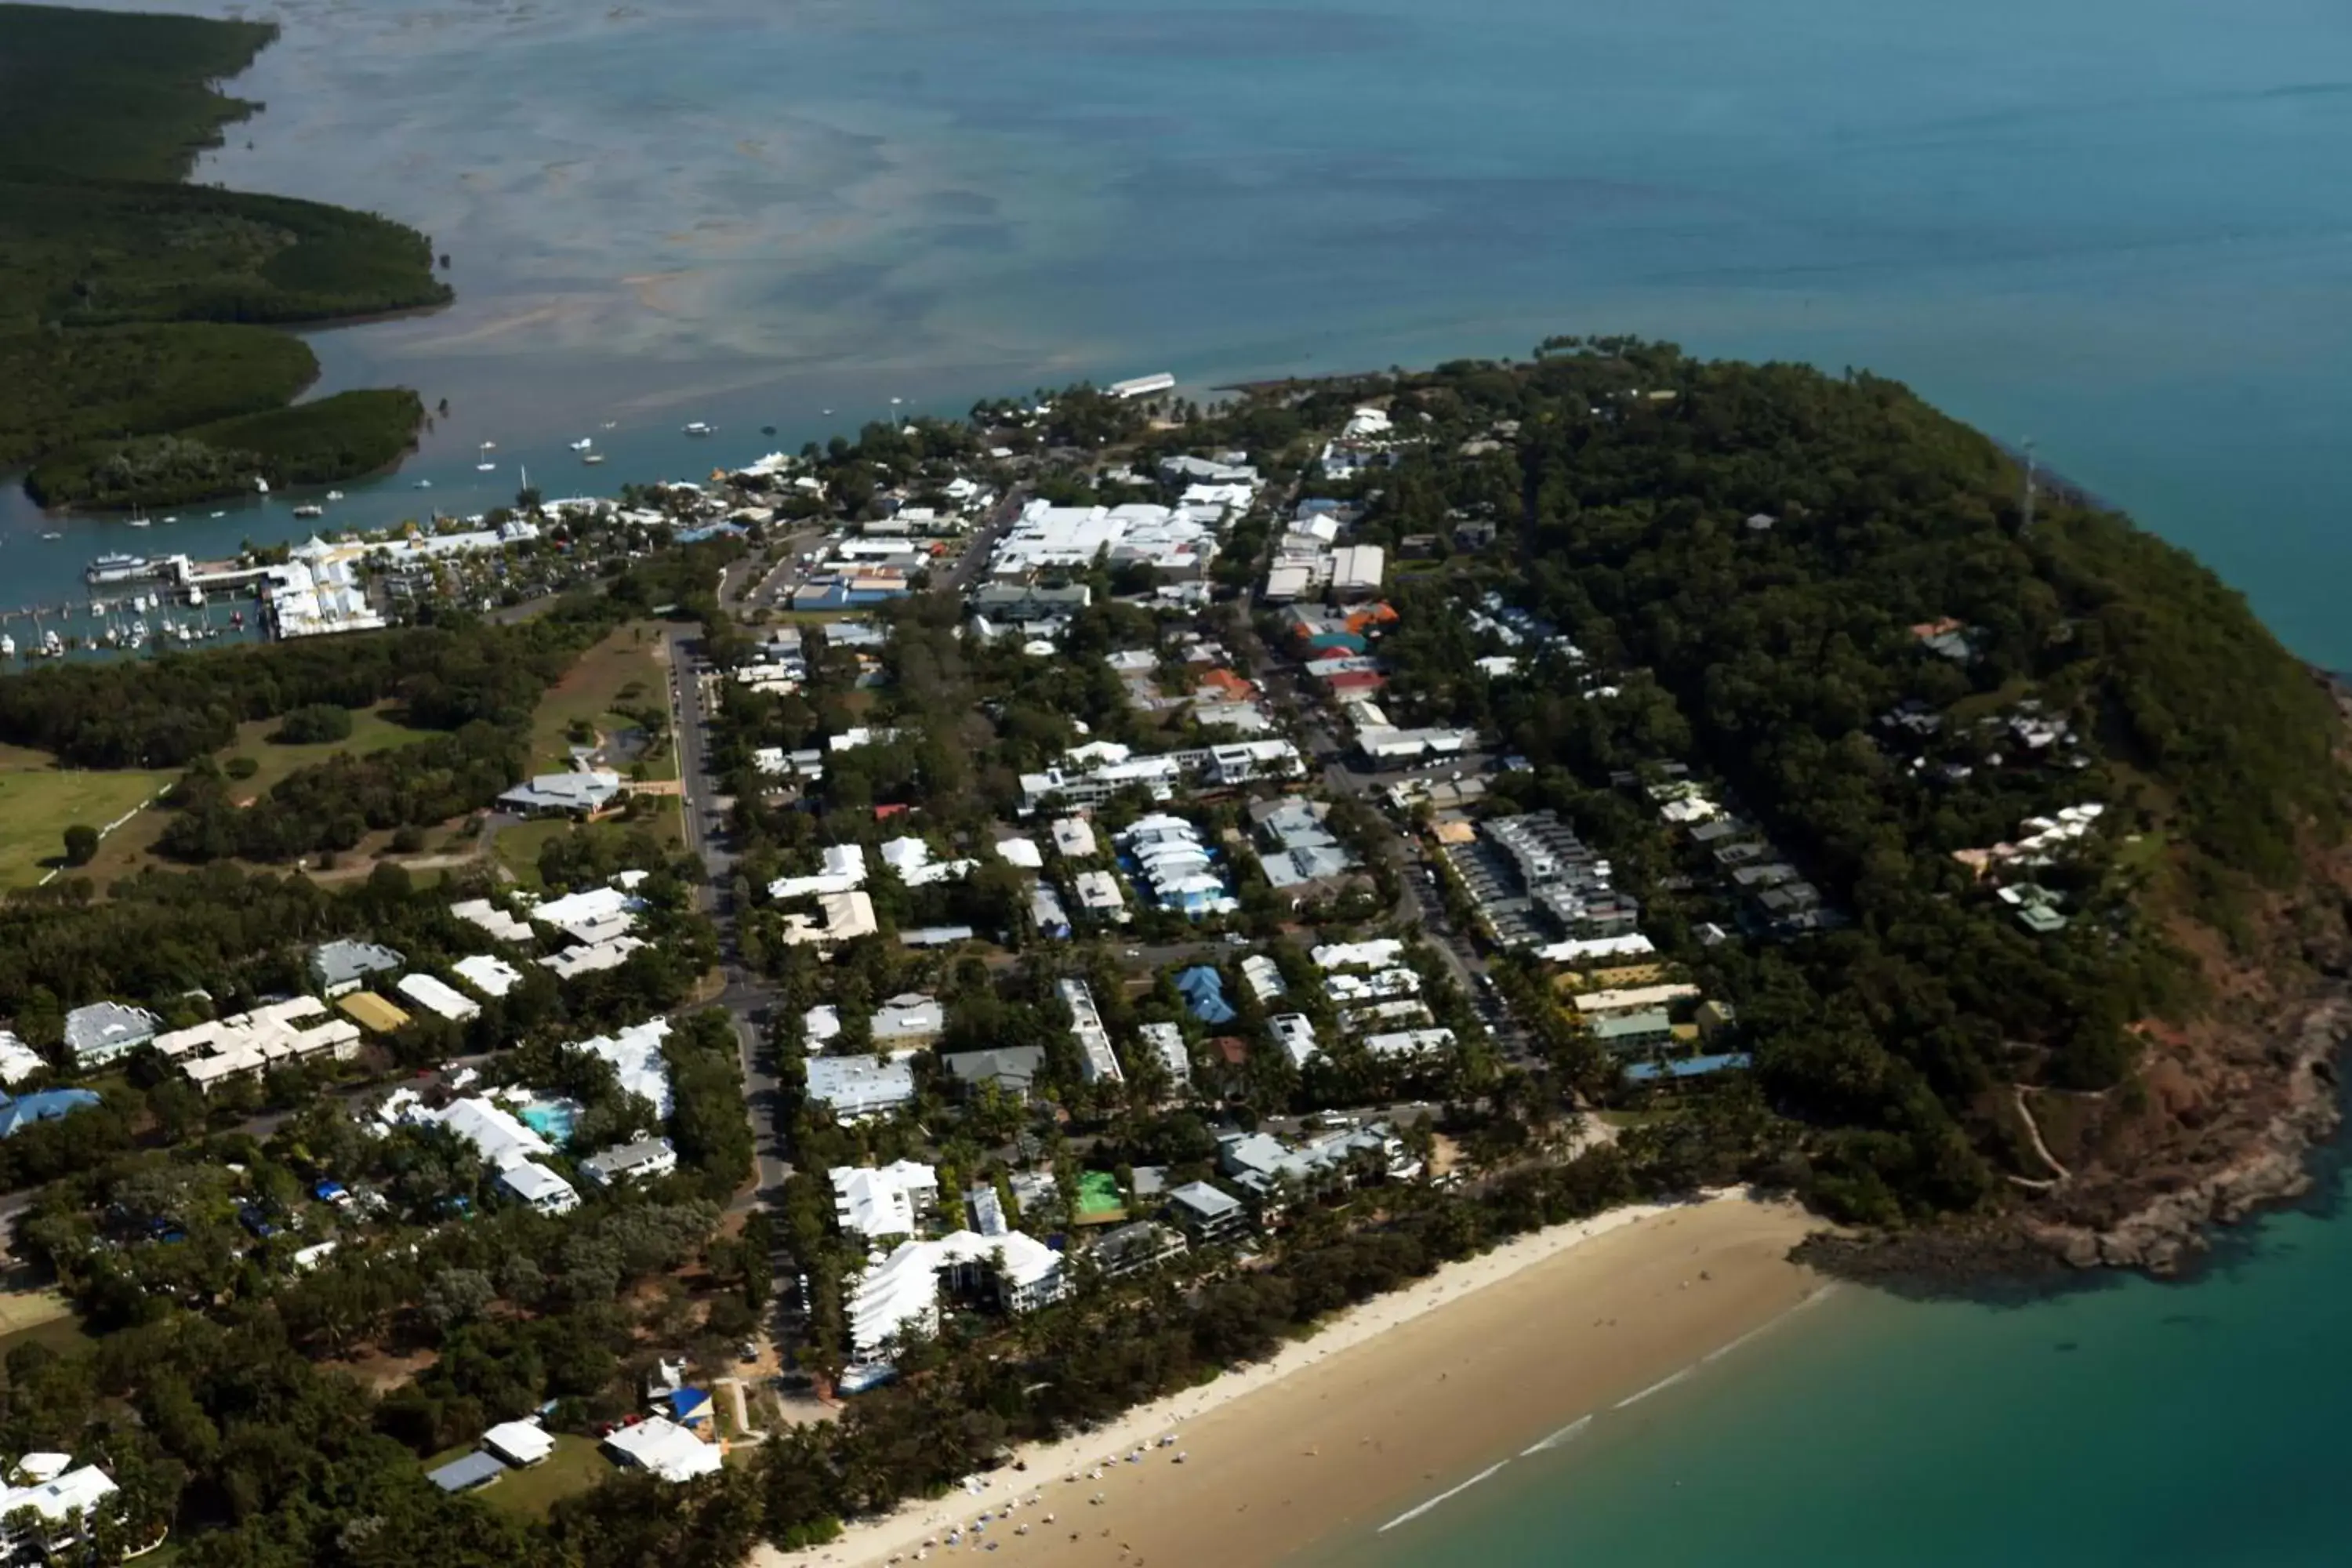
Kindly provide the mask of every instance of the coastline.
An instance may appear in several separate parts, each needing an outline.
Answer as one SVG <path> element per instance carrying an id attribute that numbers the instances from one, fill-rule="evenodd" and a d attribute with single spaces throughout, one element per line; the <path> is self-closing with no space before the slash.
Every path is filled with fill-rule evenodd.
<path id="1" fill-rule="evenodd" d="M 1061 1568 L 1115 1562 L 1275 1563 L 1336 1536 L 1400 1528 L 1514 1458 L 1552 1444 L 1579 1423 L 1678 1381 L 1818 1295 L 1822 1278 L 1787 1256 L 1820 1223 L 1792 1205 L 1725 1191 L 1688 1204 L 1636 1205 L 1528 1236 L 1348 1311 L 1267 1360 L 1134 1411 L 1090 1434 L 1017 1451 L 1025 1470 L 1001 1469 L 939 1500 L 914 1500 L 889 1515 L 852 1524 L 835 1542 L 786 1554 L 765 1547 L 753 1555 L 758 1568 L 852 1568 L 986 1551 L 993 1561 Z M 1013 1505 L 1013 1512 L 950 1547 L 948 1531 Z"/>

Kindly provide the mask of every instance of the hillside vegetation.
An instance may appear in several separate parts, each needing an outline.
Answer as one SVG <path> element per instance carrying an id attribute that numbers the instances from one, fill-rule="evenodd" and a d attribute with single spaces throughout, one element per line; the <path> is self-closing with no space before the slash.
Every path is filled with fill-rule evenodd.
<path id="1" fill-rule="evenodd" d="M 449 299 L 424 236 L 384 218 L 316 203 L 184 184 L 194 158 L 252 108 L 211 85 L 242 71 L 276 34 L 269 25 L 0 5 L 0 463 L 25 462 L 73 447 L 75 457 L 37 493 L 47 503 L 172 504 L 249 485 L 248 465 L 168 448 L 135 452 L 102 484 L 70 479 L 94 464 L 87 443 L 190 433 L 190 426 L 278 410 L 317 374 L 309 348 L 270 328 L 441 304 Z M 413 396 L 379 395 L 240 449 L 275 483 L 347 478 L 393 459 L 412 439 L 422 412 Z M 96 461 L 122 455 L 99 447 Z"/>
<path id="2" fill-rule="evenodd" d="M 1564 342 L 1529 364 L 1459 364 L 1379 384 L 1402 431 L 1431 431 L 1386 474 L 1360 536 L 1393 544 L 1472 517 L 1495 520 L 1510 563 L 1490 580 L 1561 628 L 1605 675 L 1526 681 L 1501 692 L 1460 677 L 1465 651 L 1407 636 L 1389 645 L 1393 689 L 1433 691 L 1455 721 L 1490 724 L 1541 770 L 1544 799 L 1622 842 L 1654 878 L 1648 905 L 1714 994 L 1738 995 L 1770 1105 L 1825 1131 L 1811 1146 L 1816 1190 L 1832 1207 L 1866 1216 L 1972 1207 L 1993 1197 L 2005 1171 L 2043 1174 L 1990 1110 L 2018 1083 L 2062 1091 L 2119 1089 L 2118 1107 L 2145 1103 L 2140 1070 L 2150 1029 L 2215 1016 L 2217 982 L 2254 973 L 2291 984 L 2304 959 L 2272 939 L 2281 909 L 2339 939 L 2343 910 L 2321 868 L 2343 838 L 2346 782 L 2332 695 L 2206 567 L 2113 512 L 2046 488 L 2026 528 L 2021 472 L 1990 441 L 1885 380 L 1790 366 L 1698 363 L 1664 344 Z M 1669 881 L 1676 849 L 1608 781 L 1676 763 L 1719 778 L 1851 923 L 1762 948 L 1692 940 L 1693 900 Z M 2107 808 L 2082 850 L 2034 873 L 2072 911 L 2063 931 L 2033 933 L 1959 856 L 2022 837 L 2024 822 L 2080 803 Z M 1375 384 L 1315 391 L 1276 416 L 1334 424 Z M 2017 739 L 2017 721 L 2063 726 L 2064 742 L 2036 752 Z M 1411 627 L 1421 592 L 1408 578 L 1398 598 Z M 1517 421 L 1510 441 L 1462 440 Z M 1907 707 L 1927 731 L 1907 731 L 1892 717 Z M 1927 640 L 1941 629 L 1966 639 L 1940 652 Z"/>

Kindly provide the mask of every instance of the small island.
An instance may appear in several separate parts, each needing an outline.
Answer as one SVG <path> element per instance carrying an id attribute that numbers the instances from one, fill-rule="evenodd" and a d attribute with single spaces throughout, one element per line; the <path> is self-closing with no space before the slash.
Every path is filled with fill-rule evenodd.
<path id="1" fill-rule="evenodd" d="M 388 219 L 321 204 L 185 184 L 195 157 L 253 109 L 213 85 L 238 74 L 277 35 L 273 24 L 0 5 L 0 467 L 31 465 L 26 487 L 43 506 L 110 508 L 182 504 L 270 484 L 323 483 L 385 468 L 412 446 L 424 409 L 411 390 L 354 391 L 289 407 L 319 372 L 309 347 L 282 329 L 440 305 L 451 299 L 424 236 Z"/>

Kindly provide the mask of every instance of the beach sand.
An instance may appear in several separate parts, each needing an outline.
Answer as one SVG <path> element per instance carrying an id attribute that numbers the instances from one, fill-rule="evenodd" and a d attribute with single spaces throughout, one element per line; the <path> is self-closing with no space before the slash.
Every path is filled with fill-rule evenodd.
<path id="1" fill-rule="evenodd" d="M 1785 1256 L 1818 1222 L 1791 1206 L 1724 1194 L 1694 1205 L 1633 1207 L 1526 1237 L 1352 1310 L 1268 1361 L 1136 1412 L 1087 1436 L 1022 1452 L 1027 1471 L 998 1470 L 977 1492 L 916 1503 L 810 1552 L 756 1555 L 760 1568 L 863 1568 L 903 1557 L 1055 1568 L 1150 1563 L 1239 1568 L 1275 1563 L 1333 1535 L 1366 1533 L 1572 1423 L 1651 1389 L 1811 1300 L 1823 1281 Z M 1018 1500 L 1012 1518 L 971 1525 Z M 961 1523 L 963 1544 L 949 1547 L 947 1531 Z"/>

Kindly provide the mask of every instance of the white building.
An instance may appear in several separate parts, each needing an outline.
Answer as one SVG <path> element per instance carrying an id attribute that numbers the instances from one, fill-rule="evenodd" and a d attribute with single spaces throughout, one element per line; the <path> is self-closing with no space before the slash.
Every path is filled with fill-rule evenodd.
<path id="1" fill-rule="evenodd" d="M 620 1089 L 650 1103 L 659 1120 L 667 1123 L 674 1107 L 672 1089 L 663 1047 L 670 1029 L 667 1018 L 656 1018 L 629 1027 L 612 1037 L 599 1036 L 570 1045 L 569 1049 L 601 1058 L 613 1068 Z"/>
<path id="2" fill-rule="evenodd" d="M 1066 978 L 1056 981 L 1057 993 L 1073 1016 L 1073 1033 L 1082 1053 L 1084 1076 L 1087 1082 L 1122 1081 L 1124 1077 L 1090 989 L 1083 981 Z"/>
<path id="3" fill-rule="evenodd" d="M 864 887 L 868 873 L 863 847 L 856 844 L 828 846 L 822 852 L 822 868 L 817 874 L 777 879 L 768 886 L 771 898 L 780 901 L 797 898 L 845 893 Z"/>
<path id="4" fill-rule="evenodd" d="M 606 886 L 569 894 L 535 905 L 530 912 L 533 921 L 555 928 L 579 943 L 593 944 L 610 941 L 634 929 L 639 901 L 619 887 Z"/>
<path id="5" fill-rule="evenodd" d="M 828 1107 L 839 1121 L 851 1121 L 886 1113 L 914 1101 L 916 1091 L 911 1067 L 905 1058 L 878 1063 L 872 1056 L 812 1058 L 805 1065 L 808 1097 Z"/>
<path id="6" fill-rule="evenodd" d="M 1068 1290 L 1061 1254 L 1018 1230 L 986 1236 L 961 1229 L 936 1241 L 908 1240 L 861 1275 L 847 1304 L 851 1349 L 856 1362 L 869 1365 L 884 1363 L 910 1332 L 936 1333 L 943 1275 L 959 1291 L 987 1289 L 1006 1310 L 1028 1311 L 1059 1300 Z"/>
<path id="7" fill-rule="evenodd" d="M 781 938 L 786 944 L 824 943 L 852 940 L 878 933 L 879 926 L 870 898 L 862 890 L 819 895 L 819 914 L 814 918 L 800 913 L 786 915 Z"/>
<path id="8" fill-rule="evenodd" d="M 622 1461 L 646 1470 L 664 1481 L 678 1484 L 719 1472 L 725 1461 L 721 1450 L 664 1417 L 656 1415 L 632 1426 L 618 1426 L 604 1440 L 604 1445 Z"/>
<path id="9" fill-rule="evenodd" d="M 48 1062 L 40 1053 L 27 1046 L 13 1032 L 0 1028 L 0 1083 L 12 1088 L 47 1068 Z"/>
<path id="10" fill-rule="evenodd" d="M 1263 1004 L 1286 994 L 1286 986 L 1278 965 L 1273 958 L 1265 954 L 1252 954 L 1242 961 L 1240 968 L 1244 982 L 1255 1000 Z"/>
<path id="11" fill-rule="evenodd" d="M 1191 1063 L 1188 1050 L 1180 1026 L 1172 1022 L 1155 1022 L 1140 1025 L 1139 1032 L 1144 1043 L 1166 1069 L 1175 1087 L 1181 1091 L 1191 1085 Z"/>
<path id="12" fill-rule="evenodd" d="M 456 917 L 478 927 L 497 940 L 510 942 L 528 942 L 534 939 L 530 925 L 484 898 L 453 903 L 449 911 Z"/>
<path id="13" fill-rule="evenodd" d="M 81 1542 L 89 1523 L 120 1511 L 117 1485 L 95 1464 L 74 1468 L 68 1454 L 40 1452 L 25 1455 L 10 1470 L 5 1485 L 0 1485 L 0 1552 L 9 1563 L 46 1561 Z"/>
<path id="14" fill-rule="evenodd" d="M 1124 893 L 1118 878 L 1108 871 L 1080 871 L 1074 880 L 1074 892 L 1082 910 L 1102 917 L 1122 920 L 1126 918 Z"/>
<path id="15" fill-rule="evenodd" d="M 1097 838 L 1089 824 L 1084 819 L 1073 816 L 1055 820 L 1051 826 L 1052 840 L 1057 852 L 1066 858 L 1090 858 L 1097 853 Z"/>
<path id="16" fill-rule="evenodd" d="M 457 961 L 452 966 L 452 973 L 483 995 L 495 999 L 503 997 L 522 981 L 522 973 L 514 966 L 496 955 L 476 954 Z"/>
<path id="17" fill-rule="evenodd" d="M 919 1215 L 936 1204 L 938 1194 L 937 1171 L 930 1165 L 902 1160 L 882 1167 L 836 1167 L 828 1173 L 835 1195 L 835 1218 L 843 1232 L 877 1238 L 918 1234 Z"/>
<path id="18" fill-rule="evenodd" d="M 535 1157 L 552 1155 L 553 1150 L 539 1133 L 502 1107 L 486 1100 L 469 1097 L 455 1100 L 437 1112 L 415 1105 L 407 1110 L 403 1119 L 418 1124 L 442 1126 L 475 1149 L 487 1165 L 500 1171 L 528 1163 Z"/>
<path id="19" fill-rule="evenodd" d="M 678 1161 L 673 1145 L 665 1138 L 646 1138 L 605 1150 L 579 1162 L 580 1173 L 595 1186 L 609 1187 L 625 1182 L 652 1179 L 675 1172 Z"/>
<path id="20" fill-rule="evenodd" d="M 944 1033 L 945 1016 L 941 1005 L 932 996 L 918 993 L 906 993 L 889 998 L 871 1017 L 871 1037 L 877 1048 L 910 1049 Z"/>
<path id="21" fill-rule="evenodd" d="M 1311 1020 L 1304 1014 L 1274 1015 L 1267 1022 L 1269 1032 L 1276 1045 L 1284 1050 L 1296 1067 L 1302 1068 L 1320 1052 Z"/>
<path id="22" fill-rule="evenodd" d="M 1404 942 L 1398 939 L 1378 939 L 1354 943 L 1337 943 L 1319 945 L 1311 950 L 1311 957 L 1318 967 L 1328 971 L 1360 968 L 1384 968 L 1393 964 L 1402 956 Z"/>
<path id="23" fill-rule="evenodd" d="M 499 1187 L 541 1214 L 555 1215 L 571 1213 L 580 1205 L 580 1194 L 561 1175 L 542 1165 L 526 1161 L 500 1169 L 494 1181 Z"/>
<path id="24" fill-rule="evenodd" d="M 479 1016 L 481 1005 L 451 986 L 430 974 L 410 973 L 396 982 L 394 987 L 400 994 L 423 1007 L 451 1022 L 466 1023 Z"/>
<path id="25" fill-rule="evenodd" d="M 269 1068 L 318 1058 L 346 1060 L 356 1055 L 362 1037 L 359 1026 L 349 1020 L 335 1016 L 325 1002 L 307 994 L 269 1004 L 241 1014 L 158 1035 L 151 1043 L 159 1055 L 176 1064 L 191 1083 L 205 1093 L 217 1083 L 266 1072 Z"/>
<path id="26" fill-rule="evenodd" d="M 1437 1027 L 1400 1031 L 1370 1035 L 1364 1038 L 1363 1045 L 1373 1056 L 1384 1058 L 1414 1058 L 1427 1056 L 1453 1045 L 1455 1037 L 1452 1029 Z"/>
<path id="27" fill-rule="evenodd" d="M 963 879 L 978 863 L 971 859 L 940 860 L 934 858 L 929 845 L 920 837 L 904 837 L 883 843 L 878 852 L 883 862 L 896 871 L 903 884 L 911 889 Z"/>

